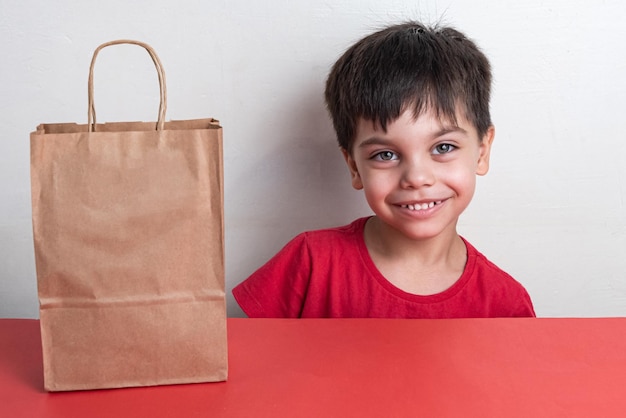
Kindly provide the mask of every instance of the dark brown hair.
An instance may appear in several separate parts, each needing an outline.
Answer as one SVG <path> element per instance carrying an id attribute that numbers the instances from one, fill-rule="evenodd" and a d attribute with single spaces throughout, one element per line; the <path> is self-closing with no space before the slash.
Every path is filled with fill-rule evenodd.
<path id="1" fill-rule="evenodd" d="M 407 22 L 378 31 L 360 40 L 346 51 L 333 66 L 326 82 L 325 99 L 341 147 L 351 153 L 358 119 L 362 118 L 379 123 L 383 129 L 402 114 L 406 109 L 413 108 L 415 117 L 432 107 L 438 116 L 456 124 L 457 110 L 463 111 L 468 121 L 474 125 L 481 139 L 491 124 L 489 105 L 491 85 L 491 71 L 488 59 L 470 39 L 460 32 L 450 27 L 428 27 L 416 22 Z"/>

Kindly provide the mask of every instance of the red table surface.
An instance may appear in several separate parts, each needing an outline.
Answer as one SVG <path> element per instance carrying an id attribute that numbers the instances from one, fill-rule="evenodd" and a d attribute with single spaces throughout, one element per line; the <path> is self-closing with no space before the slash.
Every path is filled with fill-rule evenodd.
<path id="1" fill-rule="evenodd" d="M 46 393 L 43 388 L 42 359 L 38 320 L 0 319 L 0 417 L 404 417 L 626 417 L 626 318 L 596 318 L 592 319 L 470 319 L 448 320 L 313 319 L 297 320 L 273 319 L 228 319 L 229 382 L 74 392 Z"/>

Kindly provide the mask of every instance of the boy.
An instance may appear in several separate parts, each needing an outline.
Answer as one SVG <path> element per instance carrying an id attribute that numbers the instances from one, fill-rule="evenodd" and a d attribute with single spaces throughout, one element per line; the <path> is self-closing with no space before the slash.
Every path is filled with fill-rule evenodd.
<path id="1" fill-rule="evenodd" d="M 490 65 L 484 54 L 460 32 L 450 28 L 427 27 L 414 21 L 392 26 L 363 38 L 344 53 L 331 69 L 326 85 L 325 98 L 354 187 L 362 191 L 375 216 L 359 219 L 347 226 L 303 233 L 297 236 L 266 264 L 233 290 L 234 297 L 249 317 L 366 317 L 411 318 L 511 317 L 535 316 L 530 297 L 520 284 L 489 261 L 456 232 L 458 217 L 468 205 L 474 193 L 476 176 L 487 174 L 494 131 L 489 112 L 491 77 Z"/>

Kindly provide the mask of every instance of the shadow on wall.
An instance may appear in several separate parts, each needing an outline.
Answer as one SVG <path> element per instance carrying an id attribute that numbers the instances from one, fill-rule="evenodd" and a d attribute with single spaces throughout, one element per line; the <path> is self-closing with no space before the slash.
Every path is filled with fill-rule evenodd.
<path id="1" fill-rule="evenodd" d="M 302 91 L 293 97 L 293 103 L 276 104 L 282 111 L 275 113 L 279 119 L 280 132 L 267 132 L 263 134 L 277 136 L 278 140 L 270 141 L 261 152 L 266 156 L 255 160 L 256 165 L 247 167 L 245 177 L 254 181 L 255 187 L 249 188 L 253 193 L 245 197 L 248 207 L 240 215 L 252 223 L 261 222 L 266 226 L 272 225 L 287 234 L 292 235 L 306 229 L 332 226 L 352 220 L 367 209 L 362 196 L 351 187 L 349 173 L 337 143 L 335 134 L 323 100 L 321 86 L 313 86 L 307 91 Z M 276 236 L 283 241 L 285 236 Z"/>
<path id="2" fill-rule="evenodd" d="M 232 298 L 231 289 L 264 263 L 297 234 L 304 231 L 346 224 L 360 216 L 368 214 L 369 210 L 361 193 L 352 188 L 349 173 L 338 145 L 332 125 L 323 101 L 322 88 L 314 84 L 308 91 L 304 89 L 293 96 L 291 102 L 275 103 L 277 111 L 273 114 L 278 120 L 279 132 L 265 131 L 262 136 L 272 135 L 265 145 L 258 151 L 264 155 L 257 158 L 233 184 L 234 190 L 242 190 L 243 181 L 254 182 L 254 187 L 248 185 L 246 196 L 229 190 L 228 224 L 226 245 L 228 306 L 230 316 L 240 316 L 241 312 Z"/>

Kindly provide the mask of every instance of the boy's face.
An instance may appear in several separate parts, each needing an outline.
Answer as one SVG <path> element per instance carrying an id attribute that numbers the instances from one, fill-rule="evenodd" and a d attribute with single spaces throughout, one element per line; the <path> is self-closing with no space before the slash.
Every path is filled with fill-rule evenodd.
<path id="1" fill-rule="evenodd" d="M 411 111 L 406 111 L 395 121 L 387 125 L 387 132 L 370 121 L 360 120 L 357 127 L 355 139 L 351 154 L 344 150 L 344 156 L 351 172 L 352 184 L 355 189 L 363 189 L 369 206 L 384 224 L 392 227 L 407 237 L 418 240 L 431 238 L 447 233 L 456 234 L 456 223 L 459 216 L 470 203 L 475 189 L 476 175 L 484 175 L 488 172 L 490 151 L 495 129 L 491 127 L 481 141 L 473 125 L 459 111 L 457 117 L 458 126 L 439 120 L 431 109 L 415 119 Z"/>

